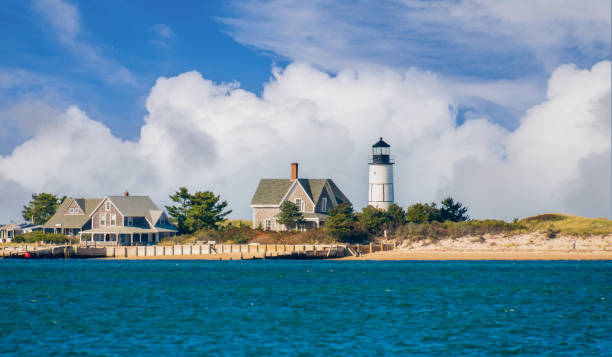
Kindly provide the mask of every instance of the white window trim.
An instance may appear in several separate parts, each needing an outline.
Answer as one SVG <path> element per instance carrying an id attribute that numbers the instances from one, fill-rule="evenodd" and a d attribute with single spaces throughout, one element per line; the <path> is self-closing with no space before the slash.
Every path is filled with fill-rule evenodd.
<path id="1" fill-rule="evenodd" d="M 264 222 L 264 229 L 265 231 L 269 231 L 272 230 L 272 220 L 270 219 L 265 219 Z"/>
<path id="2" fill-rule="evenodd" d="M 301 198 L 295 198 L 294 203 L 297 205 L 300 212 L 304 212 L 305 208 L 305 201 Z M 300 203 L 298 205 L 298 199 Z"/>
<path id="3" fill-rule="evenodd" d="M 100 214 L 99 217 L 99 225 L 102 226 L 106 226 L 106 214 Z"/>
<path id="4" fill-rule="evenodd" d="M 133 226 L 133 217 L 127 217 L 127 225 L 129 226 Z"/>
<path id="5" fill-rule="evenodd" d="M 323 197 L 321 203 L 321 209 L 323 212 L 327 212 L 327 197 Z"/>
<path id="6" fill-rule="evenodd" d="M 106 211 L 110 211 L 111 205 L 111 204 L 108 200 L 105 204 L 105 209 Z"/>
<path id="7" fill-rule="evenodd" d="M 76 210 L 72 207 L 69 209 L 69 214 L 73 215 L 76 213 L 74 211 Z"/>
<path id="8" fill-rule="evenodd" d="M 110 226 L 116 226 L 117 220 L 116 214 L 111 214 L 110 221 Z"/>

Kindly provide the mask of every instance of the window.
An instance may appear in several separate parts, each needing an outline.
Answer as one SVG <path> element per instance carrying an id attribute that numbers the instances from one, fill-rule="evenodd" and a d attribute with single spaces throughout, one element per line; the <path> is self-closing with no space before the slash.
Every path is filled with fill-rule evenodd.
<path id="1" fill-rule="evenodd" d="M 128 217 L 127 220 L 127 224 L 128 226 L 132 226 L 133 224 L 133 217 Z"/>
<path id="2" fill-rule="evenodd" d="M 112 214 L 111 216 L 110 225 L 112 226 L 116 226 L 116 214 Z"/>
<path id="3" fill-rule="evenodd" d="M 165 215 L 162 215 L 160 218 L 160 224 L 165 225 Z"/>
<path id="4" fill-rule="evenodd" d="M 69 210 L 69 214 L 75 214 L 75 209 L 71 207 Z"/>
<path id="5" fill-rule="evenodd" d="M 323 197 L 321 201 L 321 211 L 326 212 L 327 212 L 327 197 Z"/>
<path id="6" fill-rule="evenodd" d="M 295 201 L 295 203 L 299 210 L 303 212 L 304 210 L 304 204 L 305 202 L 300 198 L 296 198 Z"/>
<path id="7" fill-rule="evenodd" d="M 105 204 L 105 209 L 106 211 L 110 211 L 111 205 L 109 201 L 108 200 Z"/>
<path id="8" fill-rule="evenodd" d="M 102 226 L 106 226 L 106 214 L 100 214 L 99 217 L 99 225 Z"/>
<path id="9" fill-rule="evenodd" d="M 272 226 L 271 221 L 270 219 L 265 219 L 264 224 L 264 229 L 267 231 L 271 230 Z"/>

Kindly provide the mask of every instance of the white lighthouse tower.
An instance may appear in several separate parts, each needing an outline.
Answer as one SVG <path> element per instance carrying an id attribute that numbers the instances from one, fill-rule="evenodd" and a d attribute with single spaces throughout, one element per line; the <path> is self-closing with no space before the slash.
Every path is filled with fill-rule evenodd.
<path id="1" fill-rule="evenodd" d="M 394 202 L 393 177 L 393 163 L 390 157 L 390 145 L 383 141 L 381 136 L 379 141 L 372 146 L 372 159 L 369 164 L 369 184 L 368 205 L 385 210 Z"/>

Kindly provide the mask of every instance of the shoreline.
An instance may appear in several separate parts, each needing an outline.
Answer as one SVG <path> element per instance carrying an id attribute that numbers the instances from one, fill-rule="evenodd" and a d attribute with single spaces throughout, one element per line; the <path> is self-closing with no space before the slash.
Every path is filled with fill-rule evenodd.
<path id="1" fill-rule="evenodd" d="M 481 250 L 476 251 L 466 250 L 414 250 L 399 249 L 391 251 L 377 252 L 365 254 L 359 257 L 350 256 L 339 258 L 333 258 L 327 260 L 346 261 L 366 260 L 371 261 L 444 261 L 477 260 L 497 260 L 501 261 L 522 260 L 541 260 L 545 261 L 558 260 L 612 260 L 612 251 L 560 251 L 542 250 L 524 251 L 510 250 L 506 251 L 494 250 L 489 251 Z M 220 253 L 216 254 L 188 255 L 158 256 L 136 257 L 118 257 L 96 258 L 104 260 L 242 260 L 263 259 L 263 254 Z"/>
<path id="2" fill-rule="evenodd" d="M 569 251 L 535 250 L 527 251 L 507 250 L 503 251 L 497 250 L 412 250 L 398 249 L 393 251 L 383 252 L 376 252 L 358 257 L 345 257 L 337 259 L 339 260 L 370 260 L 374 261 L 411 260 L 431 261 L 438 260 L 525 260 L 612 260 L 612 251 Z"/>

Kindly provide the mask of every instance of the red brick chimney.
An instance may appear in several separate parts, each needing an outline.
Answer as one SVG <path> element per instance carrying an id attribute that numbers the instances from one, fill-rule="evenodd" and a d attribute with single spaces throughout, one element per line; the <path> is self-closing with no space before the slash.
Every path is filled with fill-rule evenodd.
<path id="1" fill-rule="evenodd" d="M 292 163 L 291 166 L 291 180 L 294 181 L 298 178 L 298 163 Z"/>

